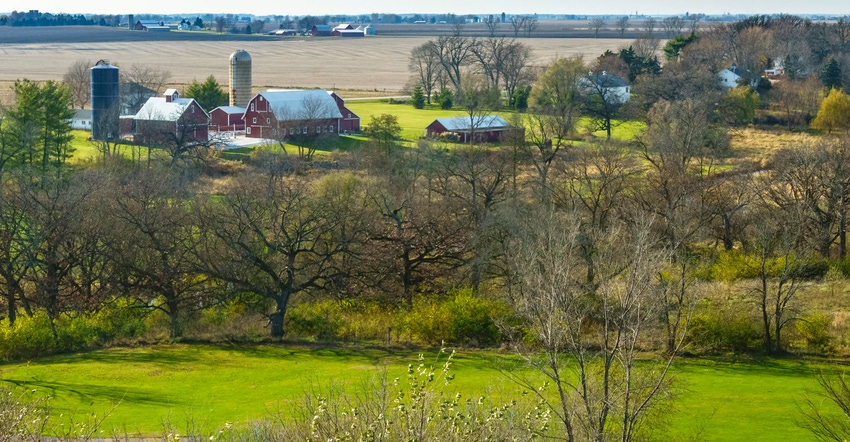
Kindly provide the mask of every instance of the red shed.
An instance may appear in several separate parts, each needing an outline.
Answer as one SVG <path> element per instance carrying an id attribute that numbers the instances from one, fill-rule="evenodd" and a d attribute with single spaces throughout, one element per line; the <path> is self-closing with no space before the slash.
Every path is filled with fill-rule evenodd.
<path id="1" fill-rule="evenodd" d="M 452 118 L 438 118 L 426 127 L 427 137 L 435 137 L 447 132 L 452 133 L 457 135 L 460 141 L 465 143 L 470 141 L 470 134 L 474 134 L 475 141 L 488 142 L 496 142 L 501 141 L 505 133 L 510 129 L 510 125 L 500 116 L 496 115 L 483 115 L 479 116 L 464 116 Z"/>
<path id="2" fill-rule="evenodd" d="M 210 112 L 211 122 L 211 130 L 222 132 L 225 131 L 238 131 L 245 130 L 245 123 L 243 119 L 246 108 L 235 106 L 221 106 L 214 109 Z"/>
<path id="3" fill-rule="evenodd" d="M 332 36 L 333 28 L 329 25 L 314 25 L 310 32 L 312 36 Z"/>

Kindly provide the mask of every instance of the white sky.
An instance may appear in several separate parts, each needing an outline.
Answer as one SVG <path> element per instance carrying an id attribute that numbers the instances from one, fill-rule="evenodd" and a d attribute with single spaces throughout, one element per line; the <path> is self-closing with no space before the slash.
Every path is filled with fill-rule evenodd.
<path id="1" fill-rule="evenodd" d="M 724 13 L 741 14 L 780 13 L 803 14 L 827 14 L 850 15 L 850 3 L 846 0 L 714 0 L 709 2 L 687 3 L 680 0 L 647 0 L 643 2 L 635 2 L 631 0 L 610 0 L 603 2 L 582 1 L 568 2 L 561 0 L 431 0 L 424 1 L 362 0 L 323 0 L 275 2 L 271 1 L 239 2 L 220 0 L 150 0 L 142 2 L 130 2 L 111 0 L 3 0 L 0 4 L 0 11 L 24 11 L 35 9 L 45 12 L 116 14 L 132 14 L 237 13 L 263 15 L 303 15 L 393 13 L 414 13 L 497 14 L 503 12 L 510 14 L 632 14 L 636 13 L 656 15 L 694 13 L 720 14 Z"/>

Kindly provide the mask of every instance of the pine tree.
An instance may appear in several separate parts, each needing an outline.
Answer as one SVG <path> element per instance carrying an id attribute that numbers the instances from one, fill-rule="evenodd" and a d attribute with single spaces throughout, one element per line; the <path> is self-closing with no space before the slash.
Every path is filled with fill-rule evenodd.
<path id="1" fill-rule="evenodd" d="M 826 89 L 840 88 L 842 87 L 841 70 L 839 63 L 833 58 L 822 67 L 820 74 L 820 78 Z"/>
<path id="2" fill-rule="evenodd" d="M 217 107 L 227 104 L 228 100 L 228 95 L 223 91 L 213 75 L 209 75 L 204 83 L 199 83 L 194 79 L 187 89 L 186 97 L 195 99 L 201 107 L 203 109 L 208 112 Z"/>
<path id="3" fill-rule="evenodd" d="M 417 109 L 423 109 L 425 104 L 425 98 L 422 86 L 418 83 L 414 88 L 412 96 L 413 106 Z"/>

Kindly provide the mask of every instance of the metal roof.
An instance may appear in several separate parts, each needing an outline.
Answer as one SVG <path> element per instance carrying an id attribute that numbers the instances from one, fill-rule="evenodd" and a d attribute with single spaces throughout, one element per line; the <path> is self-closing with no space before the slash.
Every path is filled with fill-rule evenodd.
<path id="1" fill-rule="evenodd" d="M 246 108 L 237 106 L 220 106 L 215 109 L 220 109 L 226 113 L 229 114 L 244 114 Z"/>
<path id="2" fill-rule="evenodd" d="M 449 131 L 469 131 L 474 124 L 475 130 L 482 130 L 503 129 L 511 126 L 499 115 L 484 115 L 482 116 L 475 116 L 471 119 L 469 116 L 465 116 L 450 118 L 439 118 L 434 121 L 438 122 Z"/>
<path id="3" fill-rule="evenodd" d="M 627 87 L 629 85 L 624 80 L 617 76 L 612 74 L 604 73 L 602 74 L 590 74 L 589 76 L 591 80 L 594 84 L 598 85 L 604 88 Z"/>
<path id="4" fill-rule="evenodd" d="M 319 89 L 314 90 L 272 90 L 258 93 L 257 96 L 262 96 L 264 100 L 268 101 L 277 119 L 282 121 L 343 118 L 338 107 L 330 92 Z"/>
<path id="5" fill-rule="evenodd" d="M 204 112 L 202 108 L 196 103 L 194 99 L 188 98 L 178 98 L 170 102 L 166 101 L 165 97 L 152 97 L 147 100 L 143 106 L 135 116 L 135 119 L 154 121 L 177 121 L 184 113 L 189 106 L 194 103 L 197 108 L 200 112 Z"/>

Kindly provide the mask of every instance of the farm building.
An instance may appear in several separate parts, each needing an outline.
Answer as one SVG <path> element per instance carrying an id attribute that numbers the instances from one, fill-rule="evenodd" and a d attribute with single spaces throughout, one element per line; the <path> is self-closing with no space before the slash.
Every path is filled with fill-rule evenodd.
<path id="1" fill-rule="evenodd" d="M 334 27 L 333 26 L 333 31 L 349 30 L 353 30 L 355 28 L 350 24 L 346 23 L 342 23 L 338 25 Z"/>
<path id="2" fill-rule="evenodd" d="M 334 30 L 332 34 L 333 36 L 344 37 L 364 37 L 365 35 L 364 30 L 351 29 L 346 30 Z"/>
<path id="3" fill-rule="evenodd" d="M 718 74 L 722 86 L 730 89 L 738 86 L 742 84 L 747 84 L 754 88 L 758 86 L 759 82 L 759 77 L 753 73 L 745 69 L 738 67 L 734 62 L 730 68 L 723 69 Z"/>
<path id="4" fill-rule="evenodd" d="M 214 109 L 210 112 L 211 122 L 211 130 L 222 132 L 227 131 L 238 131 L 245 130 L 245 123 L 243 119 L 246 109 L 238 106 L 221 106 Z"/>
<path id="5" fill-rule="evenodd" d="M 603 71 L 602 74 L 595 74 L 592 72 L 587 76 L 582 78 L 580 82 L 585 88 L 589 89 L 592 93 L 602 95 L 607 102 L 610 97 L 612 103 L 614 102 L 622 104 L 630 101 L 630 86 L 625 80 L 615 75 Z"/>
<path id="6" fill-rule="evenodd" d="M 376 29 L 370 24 L 368 25 L 366 25 L 363 29 L 365 35 L 376 35 Z"/>
<path id="7" fill-rule="evenodd" d="M 456 135 L 460 142 L 467 143 L 472 135 L 476 141 L 485 142 L 497 142 L 502 140 L 506 133 L 511 127 L 501 116 L 495 115 L 485 115 L 481 116 L 463 116 L 451 118 L 438 118 L 426 127 L 426 132 L 428 137 L 437 137 L 449 132 Z"/>
<path id="8" fill-rule="evenodd" d="M 120 115 L 133 115 L 137 113 L 148 99 L 157 96 L 157 91 L 135 82 L 124 82 L 119 85 L 120 103 Z"/>
<path id="9" fill-rule="evenodd" d="M 315 90 L 275 90 L 258 93 L 251 99 L 243 117 L 246 127 L 246 135 L 250 137 L 283 139 L 296 136 L 317 135 L 324 133 L 356 132 L 360 130 L 360 118 L 346 107 L 343 99 L 333 92 L 317 89 Z"/>
<path id="10" fill-rule="evenodd" d="M 314 25 L 311 29 L 310 34 L 313 36 L 333 36 L 333 28 L 329 25 Z"/>
<path id="11" fill-rule="evenodd" d="M 74 112 L 74 116 L 71 121 L 71 125 L 72 129 L 79 130 L 85 130 L 92 131 L 92 110 L 76 109 Z"/>
<path id="12" fill-rule="evenodd" d="M 193 98 L 180 98 L 177 89 L 167 89 L 163 97 L 154 97 L 149 99 L 133 119 L 133 132 L 135 144 L 157 146 L 181 144 L 189 144 L 199 142 L 207 142 L 209 137 L 209 127 L 210 117 Z"/>
<path id="13" fill-rule="evenodd" d="M 152 20 L 139 20 L 133 25 L 132 29 L 140 31 L 151 31 L 170 32 L 171 28 L 164 23 Z"/>

